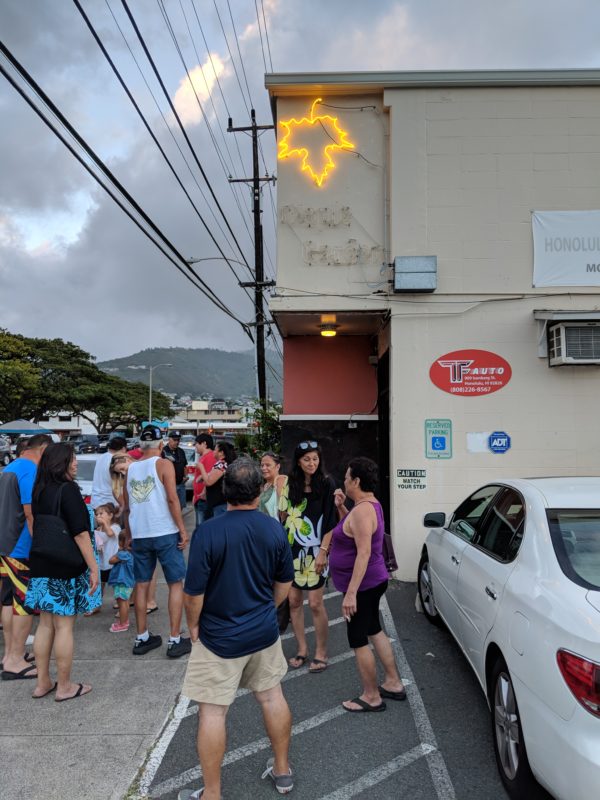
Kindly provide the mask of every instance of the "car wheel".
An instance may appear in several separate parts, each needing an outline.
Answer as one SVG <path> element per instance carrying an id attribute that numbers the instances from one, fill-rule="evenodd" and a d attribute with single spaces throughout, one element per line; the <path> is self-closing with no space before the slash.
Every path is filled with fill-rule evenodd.
<path id="1" fill-rule="evenodd" d="M 514 800 L 534 800 L 539 797 L 541 788 L 534 777 L 529 764 L 520 719 L 520 715 L 512 681 L 504 659 L 499 658 L 494 665 L 491 678 L 491 687 L 492 731 L 495 756 L 501 779 L 510 797 Z"/>
<path id="2" fill-rule="evenodd" d="M 5 454 L 2 459 L 2 462 L 3 466 L 7 466 L 11 463 L 11 459 L 9 454 Z"/>
<path id="3" fill-rule="evenodd" d="M 418 569 L 418 579 L 417 583 L 419 596 L 425 616 L 430 623 L 437 625 L 441 625 L 442 621 L 436 608 L 431 581 L 429 559 L 426 551 L 421 558 Z"/>

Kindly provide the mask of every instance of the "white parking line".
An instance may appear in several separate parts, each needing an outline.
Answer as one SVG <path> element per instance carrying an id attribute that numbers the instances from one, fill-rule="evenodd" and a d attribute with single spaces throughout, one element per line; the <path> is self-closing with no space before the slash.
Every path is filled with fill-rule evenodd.
<path id="1" fill-rule="evenodd" d="M 190 699 L 181 695 L 174 709 L 172 717 L 163 730 L 157 742 L 153 748 L 144 767 L 139 783 L 139 795 L 143 796 L 147 795 L 148 791 L 161 764 L 165 754 L 182 720 L 187 714 Z"/>
<path id="2" fill-rule="evenodd" d="M 197 766 L 183 772 L 178 775 L 159 784 L 152 789 L 151 797 L 158 798 L 172 791 L 176 790 L 197 779 L 202 775 L 201 767 Z M 326 723 L 346 713 L 342 705 L 337 705 L 320 714 L 312 717 L 292 726 L 292 736 L 300 734 Z M 224 766 L 255 754 L 263 750 L 270 749 L 271 745 L 268 737 L 261 738 L 226 753 L 223 762 Z"/>
<path id="3" fill-rule="evenodd" d="M 344 622 L 344 617 L 340 617 L 328 621 L 328 626 L 331 627 L 340 624 Z M 281 636 L 281 641 L 290 639 L 294 637 L 293 631 L 289 631 L 291 632 L 286 633 Z M 313 625 L 309 627 L 305 628 L 305 634 L 313 633 L 315 629 Z"/>
<path id="4" fill-rule="evenodd" d="M 385 595 L 380 606 L 384 625 L 389 636 L 393 636 L 392 646 L 401 675 L 407 677 L 411 685 L 407 687 L 407 696 L 415 722 L 418 736 L 422 744 L 431 748 L 426 758 L 436 793 L 439 800 L 456 800 L 456 794 L 443 757 L 438 748 L 436 739 L 427 713 L 422 698 L 414 681 L 414 676 L 404 652 L 400 644 L 395 624 Z"/>
<path id="5" fill-rule="evenodd" d="M 414 748 L 363 775 L 358 779 L 323 797 L 319 800 L 347 800 L 382 782 L 392 775 L 421 758 L 430 754 L 434 750 L 429 744 L 420 744 Z"/>

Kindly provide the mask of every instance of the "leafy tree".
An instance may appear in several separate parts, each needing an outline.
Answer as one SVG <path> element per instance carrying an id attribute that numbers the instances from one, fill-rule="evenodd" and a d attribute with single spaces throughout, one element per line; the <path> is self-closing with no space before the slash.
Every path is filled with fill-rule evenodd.
<path id="1" fill-rule="evenodd" d="M 18 418 L 39 420 L 44 415 L 67 411 L 84 417 L 94 425 L 99 432 L 107 432 L 122 424 L 136 424 L 147 416 L 148 404 L 148 389 L 143 384 L 130 382 L 101 371 L 94 362 L 94 357 L 74 344 L 58 339 L 29 338 L 0 329 L 0 419 L 7 421 Z M 168 416 L 170 412 L 169 398 L 159 392 L 153 392 L 153 407 L 157 415 Z M 98 416 L 96 421 L 90 412 Z"/>
<path id="2" fill-rule="evenodd" d="M 279 419 L 281 412 L 281 406 L 276 405 L 272 405 L 266 408 L 259 404 L 255 409 L 252 416 L 255 431 L 253 444 L 257 452 L 272 451 L 279 454 L 281 447 L 281 424 Z"/>

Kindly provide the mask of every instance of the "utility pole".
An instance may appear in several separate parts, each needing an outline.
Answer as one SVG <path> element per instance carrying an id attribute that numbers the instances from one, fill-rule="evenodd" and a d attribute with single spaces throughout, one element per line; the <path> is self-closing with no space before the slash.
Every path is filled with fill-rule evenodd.
<path id="1" fill-rule="evenodd" d="M 267 404 L 264 330 L 265 324 L 263 291 L 265 287 L 274 285 L 272 281 L 264 282 L 263 237 L 260 202 L 261 182 L 275 182 L 275 177 L 267 175 L 260 177 L 259 172 L 258 141 L 259 131 L 274 129 L 274 125 L 257 125 L 255 111 L 251 109 L 251 125 L 242 127 L 232 127 L 232 117 L 228 121 L 228 132 L 251 132 L 252 138 L 253 164 L 253 178 L 228 179 L 232 183 L 247 183 L 252 185 L 253 193 L 253 206 L 255 259 L 254 282 L 240 284 L 254 289 L 256 340 L 257 384 L 260 405 L 265 409 Z"/>

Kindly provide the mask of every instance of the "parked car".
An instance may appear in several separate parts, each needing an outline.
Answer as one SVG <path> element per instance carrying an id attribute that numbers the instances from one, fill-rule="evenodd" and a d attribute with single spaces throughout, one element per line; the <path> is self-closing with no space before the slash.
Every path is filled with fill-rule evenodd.
<path id="1" fill-rule="evenodd" d="M 85 453 L 94 453 L 98 451 L 99 436 L 94 434 L 71 434 L 73 435 L 68 435 L 62 440 L 65 442 L 73 445 L 76 454 Z"/>
<path id="2" fill-rule="evenodd" d="M 6 466 L 10 463 L 12 459 L 11 450 L 11 442 L 8 437 L 0 436 L 0 465 Z"/>
<path id="3" fill-rule="evenodd" d="M 94 453 L 92 454 L 83 454 L 77 456 L 77 472 L 76 481 L 80 489 L 85 502 L 89 503 L 91 499 L 94 469 L 101 454 Z"/>
<path id="4" fill-rule="evenodd" d="M 126 439 L 127 445 L 127 450 L 129 451 L 138 447 L 140 442 L 139 438 L 135 437 L 129 437 Z"/>
<path id="5" fill-rule="evenodd" d="M 195 472 L 195 467 L 197 454 L 195 450 L 187 447 L 184 450 L 187 460 L 186 473 L 186 479 L 185 486 L 187 495 L 191 496 L 193 492 L 193 483 Z"/>
<path id="6" fill-rule="evenodd" d="M 537 796 L 540 782 L 557 800 L 586 800 L 597 795 L 600 784 L 600 478 L 565 478 L 510 479 L 482 487 L 465 500 L 447 521 L 444 512 L 425 514 L 424 525 L 429 528 L 418 568 L 418 591 L 426 618 L 433 623 L 444 622 L 456 640 L 478 678 L 490 706 L 494 748 L 500 775 L 510 797 L 529 800 Z"/>

